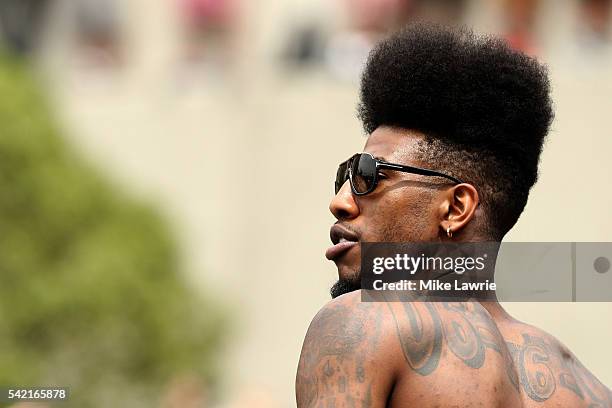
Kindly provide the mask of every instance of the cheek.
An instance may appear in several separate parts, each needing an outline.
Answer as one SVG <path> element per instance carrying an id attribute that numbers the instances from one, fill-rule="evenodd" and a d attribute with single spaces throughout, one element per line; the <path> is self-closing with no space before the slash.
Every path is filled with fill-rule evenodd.
<path id="1" fill-rule="evenodd" d="M 390 199 L 381 202 L 373 207 L 367 219 L 364 237 L 368 240 L 375 242 L 412 242 L 433 240 L 437 235 L 436 220 L 432 197 L 428 193 L 411 196 L 389 197 Z"/>

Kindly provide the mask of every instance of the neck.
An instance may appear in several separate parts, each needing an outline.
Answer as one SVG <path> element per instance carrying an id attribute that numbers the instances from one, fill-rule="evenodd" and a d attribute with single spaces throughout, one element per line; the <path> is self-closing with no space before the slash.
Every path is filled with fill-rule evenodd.
<path id="1" fill-rule="evenodd" d="M 494 300 L 486 301 L 480 301 L 479 303 L 484 307 L 494 320 L 509 320 L 513 319 L 511 315 L 503 308 L 496 298 Z"/>

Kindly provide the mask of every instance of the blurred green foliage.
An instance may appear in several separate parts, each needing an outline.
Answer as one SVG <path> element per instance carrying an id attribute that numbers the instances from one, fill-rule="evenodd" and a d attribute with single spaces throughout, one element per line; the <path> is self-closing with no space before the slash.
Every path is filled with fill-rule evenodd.
<path id="1" fill-rule="evenodd" d="M 170 234 L 160 216 L 150 207 L 134 201 L 116 190 L 72 151 L 63 140 L 38 85 L 24 63 L 0 55 L 0 385 L 54 385 L 71 387 L 71 400 L 64 407 L 155 406 L 170 380 L 186 373 L 201 378 L 213 388 L 217 377 L 217 358 L 227 320 L 219 308 L 191 290 L 178 269 L 177 252 Z"/>

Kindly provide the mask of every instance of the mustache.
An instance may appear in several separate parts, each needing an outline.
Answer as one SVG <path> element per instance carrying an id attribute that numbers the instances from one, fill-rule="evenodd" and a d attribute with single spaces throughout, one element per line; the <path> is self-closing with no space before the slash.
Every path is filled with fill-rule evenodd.
<path id="1" fill-rule="evenodd" d="M 350 225 L 346 223 L 344 223 L 340 221 L 336 221 L 334 224 L 334 225 L 338 225 L 350 232 L 358 236 L 360 236 L 360 232 L 358 231 Z"/>

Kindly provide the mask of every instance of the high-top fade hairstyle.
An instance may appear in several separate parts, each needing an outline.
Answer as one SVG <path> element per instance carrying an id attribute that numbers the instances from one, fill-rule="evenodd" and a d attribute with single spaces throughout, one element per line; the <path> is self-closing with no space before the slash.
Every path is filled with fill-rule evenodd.
<path id="1" fill-rule="evenodd" d="M 486 219 L 479 230 L 489 238 L 500 240 L 514 225 L 525 207 L 530 189 L 537 180 L 539 158 L 553 115 L 547 70 L 535 59 L 512 49 L 502 39 L 477 35 L 467 28 L 450 28 L 437 25 L 419 23 L 410 26 L 384 40 L 371 52 L 362 77 L 358 113 L 366 132 L 370 134 L 380 126 L 387 126 L 415 130 L 425 134 L 425 141 L 419 144 L 417 151 L 418 159 L 438 170 L 446 172 L 476 186 Z"/>

